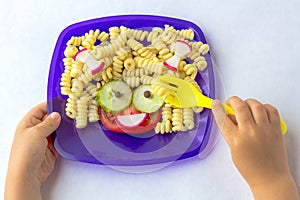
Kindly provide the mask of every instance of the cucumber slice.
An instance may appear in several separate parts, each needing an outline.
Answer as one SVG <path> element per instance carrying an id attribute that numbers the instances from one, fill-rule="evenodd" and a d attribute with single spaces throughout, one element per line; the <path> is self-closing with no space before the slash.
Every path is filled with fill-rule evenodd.
<path id="1" fill-rule="evenodd" d="M 126 109 L 131 103 L 132 97 L 132 93 L 131 89 L 127 84 L 120 80 L 114 80 L 105 84 L 99 91 L 97 97 L 98 104 L 106 111 L 110 113 L 118 113 Z"/>
<path id="2" fill-rule="evenodd" d="M 159 96 L 154 93 L 151 92 L 151 85 L 149 84 L 143 84 L 145 85 L 141 85 L 137 88 L 136 89 L 133 94 L 133 100 L 132 100 L 135 107 L 137 109 L 142 112 L 151 113 L 157 111 L 162 106 L 164 102 Z"/>

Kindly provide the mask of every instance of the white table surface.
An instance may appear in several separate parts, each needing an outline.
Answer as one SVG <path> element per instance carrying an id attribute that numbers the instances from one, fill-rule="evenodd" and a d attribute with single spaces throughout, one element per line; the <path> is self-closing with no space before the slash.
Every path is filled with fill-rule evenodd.
<path id="1" fill-rule="evenodd" d="M 107 0 L 95 1 L 62 1 L 14 0 L 8 1 L 0 0 L 0 54 L 1 68 L 0 75 L 0 89 L 1 93 L 0 104 L 1 117 L 0 126 L 0 193 L 3 197 L 5 178 L 9 154 L 15 128 L 19 120 L 32 106 L 46 100 L 47 77 L 51 58 L 58 35 L 67 26 L 73 23 L 85 20 L 104 16 L 122 14 L 155 14 L 187 19 L 199 25 L 204 32 L 210 45 L 225 85 L 225 98 L 235 95 L 245 98 L 253 97 L 275 105 L 280 109 L 282 117 L 286 120 L 289 129 L 285 137 L 290 166 L 299 188 L 300 184 L 300 161 L 299 157 L 300 149 L 300 113 L 300 78 L 300 58 L 299 54 L 300 44 L 300 0 L 285 1 L 273 0 L 262 1 L 258 0 L 246 1 L 231 0 L 227 1 L 219 1 L 215 0 L 207 1 L 198 0 L 182 1 L 178 0 L 128 1 Z M 221 137 L 213 151 L 204 159 L 195 158 L 179 162 L 161 170 L 150 173 L 136 174 L 122 172 L 102 166 L 59 159 L 53 173 L 43 187 L 43 195 L 45 200 L 120 199 L 127 199 L 134 200 L 141 199 L 172 200 L 187 199 L 191 200 L 206 199 L 253 199 L 250 190 L 232 163 L 227 145 Z"/>

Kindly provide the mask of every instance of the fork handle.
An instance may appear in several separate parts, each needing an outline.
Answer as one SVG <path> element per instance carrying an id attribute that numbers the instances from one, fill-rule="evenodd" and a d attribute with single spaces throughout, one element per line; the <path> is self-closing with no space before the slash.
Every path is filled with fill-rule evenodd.
<path id="1" fill-rule="evenodd" d="M 235 115 L 234 111 L 233 110 L 229 105 L 222 103 L 223 106 L 225 110 L 226 114 Z"/>
<path id="2" fill-rule="evenodd" d="M 234 112 L 232 108 L 228 105 L 223 103 L 224 104 L 222 104 L 225 110 L 226 114 L 234 115 Z M 280 122 L 283 136 L 285 134 L 287 130 L 287 126 L 285 122 L 282 118 L 280 118 Z"/>

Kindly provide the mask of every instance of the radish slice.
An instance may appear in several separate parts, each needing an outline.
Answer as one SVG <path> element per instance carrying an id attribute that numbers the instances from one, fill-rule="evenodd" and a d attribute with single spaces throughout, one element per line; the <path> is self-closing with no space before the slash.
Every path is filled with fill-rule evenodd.
<path id="1" fill-rule="evenodd" d="M 91 56 L 88 56 L 85 62 L 89 68 L 90 73 L 93 75 L 94 75 L 100 72 L 103 68 L 105 64 L 103 61 L 99 61 L 95 59 L 94 58 L 94 57 L 90 55 Z"/>
<path id="2" fill-rule="evenodd" d="M 149 114 L 147 113 L 138 113 L 140 114 L 126 115 L 120 115 L 116 116 L 116 121 L 118 124 L 119 125 L 125 127 L 132 128 L 140 125 L 147 119 Z"/>
<path id="3" fill-rule="evenodd" d="M 180 58 L 176 56 L 172 56 L 172 57 L 168 59 L 168 60 L 164 62 L 164 65 L 168 68 L 174 71 L 177 71 L 178 63 L 179 65 Z"/>
<path id="4" fill-rule="evenodd" d="M 180 55 L 178 56 L 183 56 L 191 52 L 192 51 L 192 47 L 186 42 L 181 40 L 177 40 L 176 43 L 175 50 L 175 54 Z"/>
<path id="5" fill-rule="evenodd" d="M 165 66 L 170 69 L 174 71 L 177 71 L 178 65 L 180 61 L 181 57 L 182 57 L 191 52 L 192 51 L 192 47 L 186 42 L 181 40 L 177 40 L 176 43 L 175 49 L 175 53 L 174 56 L 173 56 L 166 61 L 164 63 Z"/>
<path id="6" fill-rule="evenodd" d="M 77 61 L 85 63 L 85 62 L 90 55 L 87 50 L 86 48 L 85 48 L 81 50 L 76 53 L 74 57 L 74 60 Z"/>
<path id="7" fill-rule="evenodd" d="M 89 67 L 89 72 L 90 70 L 91 75 L 94 75 L 98 73 L 102 70 L 105 65 L 105 63 L 104 61 L 100 61 L 96 60 L 93 56 L 89 54 L 88 50 L 86 48 L 77 52 L 75 56 L 74 55 L 74 60 L 77 61 L 84 63 Z"/>

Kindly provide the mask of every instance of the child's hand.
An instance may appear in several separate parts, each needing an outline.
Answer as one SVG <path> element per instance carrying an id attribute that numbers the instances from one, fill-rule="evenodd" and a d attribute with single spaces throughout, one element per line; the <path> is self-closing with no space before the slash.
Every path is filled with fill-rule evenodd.
<path id="1" fill-rule="evenodd" d="M 213 111 L 217 124 L 230 148 L 234 164 L 248 183 L 254 194 L 255 199 L 298 199 L 297 190 L 289 169 L 280 123 L 280 118 L 277 109 L 270 105 L 264 105 L 257 101 L 252 99 L 244 101 L 237 97 L 232 97 L 226 103 L 231 106 L 235 112 L 235 116 L 227 116 L 220 102 L 221 101 L 213 101 Z M 269 192 L 273 193 L 274 197 L 270 196 Z M 283 193 L 283 197 L 279 195 Z"/>
<path id="2" fill-rule="evenodd" d="M 30 110 L 17 126 L 11 152 L 7 175 L 5 199 L 9 200 L 18 199 L 41 199 L 40 194 L 40 189 L 41 185 L 51 173 L 53 169 L 57 155 L 53 147 L 48 144 L 47 137 L 58 128 L 61 119 L 59 113 L 51 113 L 48 117 L 47 114 L 46 103 L 42 103 Z"/>

